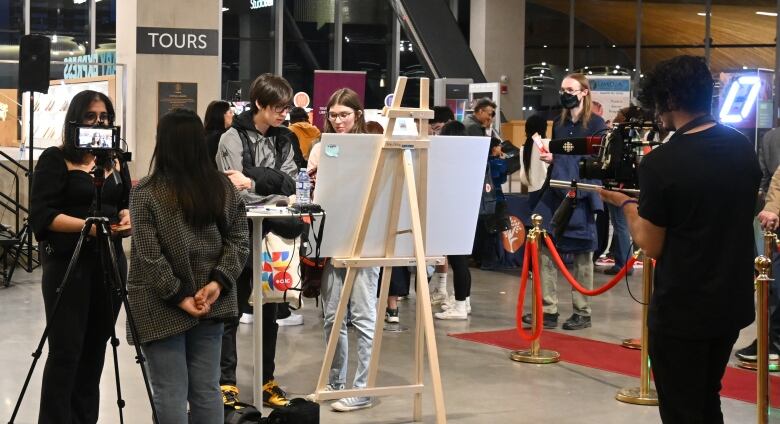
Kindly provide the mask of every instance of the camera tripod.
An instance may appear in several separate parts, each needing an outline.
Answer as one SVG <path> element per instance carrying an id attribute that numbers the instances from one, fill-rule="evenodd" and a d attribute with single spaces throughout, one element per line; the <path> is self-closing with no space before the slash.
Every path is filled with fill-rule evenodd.
<path id="1" fill-rule="evenodd" d="M 33 373 L 42 352 L 43 347 L 49 333 L 51 323 L 55 321 L 61 302 L 62 295 L 65 290 L 80 256 L 85 239 L 89 236 L 93 227 L 95 228 L 96 252 L 100 260 L 103 274 L 103 282 L 109 307 L 109 319 L 112 324 L 110 342 L 112 349 L 120 423 L 124 423 L 123 410 L 125 402 L 122 398 L 117 347 L 119 343 L 113 321 L 114 301 L 112 297 L 112 293 L 119 297 L 121 303 L 124 307 L 130 332 L 135 342 L 136 361 L 140 366 L 153 417 L 153 423 L 159 423 L 145 364 L 146 359 L 141 351 L 136 324 L 130 309 L 126 289 L 123 283 L 117 263 L 116 252 L 112 241 L 109 218 L 98 216 L 102 209 L 102 188 L 105 181 L 105 171 L 100 164 L 105 162 L 96 157 L 96 167 L 94 171 L 95 201 L 91 217 L 87 217 L 61 283 L 56 290 L 57 295 L 51 313 L 47 318 L 47 323 L 36 349 L 32 355 L 34 359 L 29 370 L 10 419 L 9 424 L 13 424 L 19 410 Z"/>

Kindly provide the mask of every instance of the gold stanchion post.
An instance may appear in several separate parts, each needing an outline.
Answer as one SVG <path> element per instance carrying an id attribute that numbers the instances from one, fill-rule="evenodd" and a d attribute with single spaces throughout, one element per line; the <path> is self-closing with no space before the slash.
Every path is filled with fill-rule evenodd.
<path id="1" fill-rule="evenodd" d="M 541 349 L 539 338 L 535 339 L 537 340 L 532 341 L 530 349 L 520 350 L 512 352 L 510 356 L 512 361 L 537 364 L 547 364 L 559 362 L 560 354 L 555 351 L 545 349 Z M 530 218 L 534 227 L 528 234 L 525 248 L 529 248 L 530 242 L 535 241 L 539 247 L 546 232 L 542 227 L 543 219 L 541 215 L 535 214 Z M 538 320 L 543 319 L 542 316 L 543 311 L 537 309 L 536 303 L 532 298 L 532 329 L 536 327 Z M 541 282 L 541 275 L 534 275 L 534 278 Z M 534 288 L 534 295 L 542 296 L 542 293 L 536 293 Z M 529 265 L 529 271 L 532 272 L 532 267 Z M 528 255 L 530 261 L 532 255 Z"/>
<path id="2" fill-rule="evenodd" d="M 616 399 L 622 402 L 639 405 L 658 405 L 658 399 L 656 391 L 650 388 L 651 384 L 650 361 L 648 353 L 648 328 L 647 324 L 648 306 L 651 298 L 652 292 L 653 275 L 654 271 L 652 259 L 644 254 L 643 263 L 643 289 L 644 303 L 642 309 L 641 359 L 640 378 L 640 386 L 621 389 L 616 395 Z"/>
<path id="3" fill-rule="evenodd" d="M 778 245 L 778 238 L 776 234 L 770 231 L 764 231 L 763 235 L 764 239 L 764 252 L 763 256 L 771 260 L 774 256 L 774 252 L 777 251 Z M 758 362 L 739 361 L 737 364 L 738 367 L 751 370 L 758 370 Z M 780 363 L 777 361 L 769 361 L 768 368 L 768 372 L 776 372 L 780 371 Z M 770 280 L 773 278 L 771 264 L 766 275 Z M 759 308 L 761 303 L 758 303 L 759 289 L 758 282 L 756 286 L 757 294 L 757 302 Z"/>
<path id="4" fill-rule="evenodd" d="M 760 273 L 756 279 L 757 303 L 758 306 L 757 315 L 757 420 L 758 424 L 767 424 L 769 415 L 769 392 L 768 388 L 769 380 L 768 338 L 768 300 L 769 286 L 771 279 L 770 275 L 772 261 L 767 257 L 762 255 L 755 259 L 756 270 Z"/>

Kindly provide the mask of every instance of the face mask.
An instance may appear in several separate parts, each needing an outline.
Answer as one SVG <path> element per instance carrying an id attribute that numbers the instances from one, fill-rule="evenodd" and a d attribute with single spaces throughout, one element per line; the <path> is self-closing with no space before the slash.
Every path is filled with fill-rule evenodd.
<path id="1" fill-rule="evenodd" d="M 577 107 L 580 103 L 579 99 L 577 95 L 563 92 L 560 96 L 560 102 L 563 107 L 567 109 L 571 109 Z"/>

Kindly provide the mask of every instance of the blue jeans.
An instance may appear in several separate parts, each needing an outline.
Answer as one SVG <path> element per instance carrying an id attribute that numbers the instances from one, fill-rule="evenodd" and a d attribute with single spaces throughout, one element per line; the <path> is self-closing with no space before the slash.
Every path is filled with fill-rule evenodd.
<path id="1" fill-rule="evenodd" d="M 197 326 L 183 333 L 143 345 L 142 350 L 147 359 L 147 363 L 154 401 L 160 424 L 188 424 L 187 406 L 189 401 L 192 424 L 222 424 L 224 420 L 224 410 L 219 383 L 221 343 L 223 331 L 223 323 L 210 321 L 203 321 Z"/>
<path id="2" fill-rule="evenodd" d="M 610 247 L 610 252 L 614 255 L 615 263 L 615 268 L 620 269 L 624 267 L 631 252 L 629 251 L 631 241 L 625 216 L 622 211 L 621 208 L 610 204 L 609 206 L 609 214 L 613 229 L 614 232 L 613 241 L 615 241 L 615 245 Z"/>
<path id="3" fill-rule="evenodd" d="M 349 310 L 351 314 L 351 321 L 357 333 L 357 369 L 352 387 L 359 388 L 366 387 L 368 375 L 368 367 L 371 356 L 376 319 L 376 296 L 378 283 L 379 267 L 365 268 L 357 270 L 356 278 L 350 298 Z M 334 268 L 329 262 L 323 273 L 321 292 L 324 310 L 324 328 L 326 343 L 330 335 L 343 287 L 346 272 L 346 268 Z M 336 386 L 344 386 L 346 381 L 348 358 L 348 340 L 346 319 L 342 324 L 336 349 L 329 377 L 329 384 Z"/>

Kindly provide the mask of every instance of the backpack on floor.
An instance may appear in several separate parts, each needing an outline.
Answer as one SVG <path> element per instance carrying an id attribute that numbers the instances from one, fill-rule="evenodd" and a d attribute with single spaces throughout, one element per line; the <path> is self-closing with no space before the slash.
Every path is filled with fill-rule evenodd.
<path id="1" fill-rule="evenodd" d="M 254 424 L 267 422 L 262 417 L 262 413 L 252 405 L 240 402 L 237 402 L 231 406 L 225 405 L 225 415 L 224 424 Z"/>
<path id="2" fill-rule="evenodd" d="M 302 398 L 290 399 L 290 402 L 287 406 L 273 410 L 267 419 L 267 424 L 319 424 L 320 406 L 318 403 L 312 402 Z"/>

